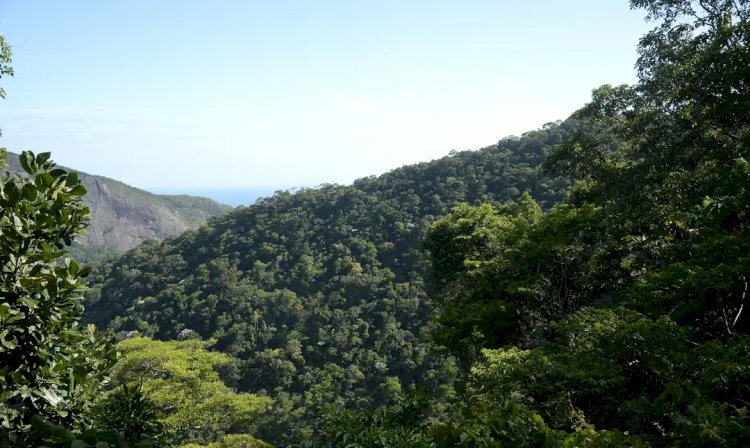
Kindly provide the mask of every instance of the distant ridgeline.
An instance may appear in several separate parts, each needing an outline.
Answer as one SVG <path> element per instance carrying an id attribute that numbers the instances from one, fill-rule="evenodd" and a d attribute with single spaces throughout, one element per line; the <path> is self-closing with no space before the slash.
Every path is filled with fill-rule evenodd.
<path id="1" fill-rule="evenodd" d="M 79 172 L 80 178 L 87 191 L 84 201 L 91 210 L 91 222 L 86 237 L 77 238 L 70 251 L 72 256 L 78 260 L 86 262 L 111 254 L 121 254 L 145 241 L 154 240 L 161 240 L 199 226 L 205 224 L 209 218 L 230 210 L 230 207 L 206 198 L 181 195 L 156 195 L 108 178 Z M 10 171 L 23 172 L 17 154 L 9 153 L 7 160 Z"/>
<path id="2" fill-rule="evenodd" d="M 476 151 L 458 152 L 437 160 L 396 169 L 381 176 L 359 179 L 349 186 L 329 185 L 293 193 L 283 192 L 210 220 L 207 225 L 162 242 L 145 243 L 92 273 L 86 320 L 115 332 L 136 332 L 161 339 L 176 339 L 195 332 L 204 338 L 217 338 L 215 348 L 237 359 L 226 373 L 228 382 L 242 391 L 264 392 L 275 399 L 274 411 L 260 425 L 257 436 L 279 443 L 285 433 L 309 431 L 321 406 L 332 403 L 357 409 L 371 409 L 416 386 L 439 390 L 454 379 L 456 367 L 452 358 L 433 355 L 427 332 L 431 310 L 426 300 L 425 283 L 426 261 L 421 245 L 429 225 L 461 202 L 500 204 L 528 192 L 546 209 L 562 199 L 570 184 L 567 180 L 547 178 L 538 168 L 547 149 L 578 129 L 575 122 L 550 123 L 542 128 Z"/>

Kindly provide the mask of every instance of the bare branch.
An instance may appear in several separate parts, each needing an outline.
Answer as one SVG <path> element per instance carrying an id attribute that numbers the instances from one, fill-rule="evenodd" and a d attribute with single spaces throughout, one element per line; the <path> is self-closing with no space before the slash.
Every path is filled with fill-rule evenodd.
<path id="1" fill-rule="evenodd" d="M 744 282 L 744 289 L 740 302 L 740 306 L 738 311 L 733 321 L 732 326 L 732 330 L 735 327 L 740 317 L 744 307 L 744 302 L 747 294 L 748 288 L 748 283 L 745 277 L 743 276 L 742 278 Z"/>

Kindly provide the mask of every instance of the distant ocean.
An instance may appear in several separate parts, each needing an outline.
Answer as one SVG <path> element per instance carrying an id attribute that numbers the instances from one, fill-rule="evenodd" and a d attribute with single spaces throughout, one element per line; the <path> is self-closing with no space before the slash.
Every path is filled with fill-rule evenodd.
<path id="1" fill-rule="evenodd" d="M 210 198 L 221 203 L 232 206 L 251 205 L 256 202 L 259 198 L 272 196 L 275 191 L 286 189 L 283 187 L 254 187 L 252 188 L 229 188 L 183 189 L 171 188 L 151 189 L 152 193 L 174 195 L 183 194 Z"/>

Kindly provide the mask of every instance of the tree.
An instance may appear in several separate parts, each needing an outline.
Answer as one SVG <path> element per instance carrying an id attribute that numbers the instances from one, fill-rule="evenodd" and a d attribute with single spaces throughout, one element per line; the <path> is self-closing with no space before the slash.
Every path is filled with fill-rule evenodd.
<path id="1" fill-rule="evenodd" d="M 231 359 L 226 354 L 205 350 L 212 342 L 198 339 L 189 339 L 181 341 L 155 341 L 141 336 L 121 341 L 117 347 L 123 355 L 112 371 L 113 383 L 123 385 L 132 390 L 141 390 L 161 413 L 160 422 L 177 444 L 188 442 L 217 442 L 228 433 L 249 428 L 258 414 L 270 405 L 270 398 L 244 393 L 235 393 L 222 382 L 216 369 L 229 363 Z M 243 440 L 252 439 L 248 434 Z"/>
<path id="2" fill-rule="evenodd" d="M 470 445 L 503 446 L 504 441 L 515 446 L 747 446 L 750 435 L 747 377 L 750 320 L 746 311 L 750 257 L 750 127 L 748 79 L 750 72 L 750 1 L 642 0 L 630 4 L 646 8 L 659 25 L 641 40 L 638 85 L 596 88 L 591 102 L 573 116 L 582 125 L 563 144 L 553 148 L 546 166 L 577 180 L 569 200 L 547 212 L 520 232 L 502 224 L 504 216 L 487 208 L 460 208 L 433 226 L 427 240 L 438 285 L 438 340 L 451 348 L 484 347 L 464 386 L 461 406 L 439 440 Z M 531 325 L 506 326 L 508 314 Z M 529 337 L 509 339 L 516 330 Z"/>
<path id="3" fill-rule="evenodd" d="M 4 36 L 0 35 L 0 79 L 4 76 L 13 76 L 13 70 L 11 65 L 11 52 L 10 47 L 5 40 Z M 4 167 L 4 159 L 6 155 L 6 149 L 0 146 L 0 168 Z M 5 90 L 0 86 L 0 98 L 5 98 Z M 0 136 L 2 136 L 2 130 L 0 130 Z"/>
<path id="4" fill-rule="evenodd" d="M 0 79 L 4 76 L 13 76 L 14 72 L 12 66 L 10 65 L 12 61 L 11 56 L 11 51 L 10 47 L 5 40 L 4 36 L 0 35 Z M 0 98 L 5 98 L 5 90 L 2 88 L 0 88 Z"/>
<path id="5" fill-rule="evenodd" d="M 622 280 L 612 291 L 629 289 L 617 298 L 637 305 L 640 310 L 654 317 L 666 310 L 679 322 L 699 326 L 703 337 L 749 333 L 750 319 L 743 311 L 747 288 L 750 241 L 750 192 L 746 187 L 750 173 L 750 51 L 750 2 L 742 1 L 633 0 L 630 5 L 646 9 L 650 19 L 661 22 L 640 40 L 637 68 L 640 82 L 633 86 L 603 86 L 595 91 L 592 101 L 574 115 L 586 123 L 586 130 L 554 149 L 546 164 L 550 169 L 578 178 L 572 203 L 595 203 L 612 218 L 608 232 L 617 246 L 610 253 L 614 262 L 599 260 L 610 267 L 608 275 Z"/>
<path id="6" fill-rule="evenodd" d="M 271 448 L 272 445 L 245 434 L 232 434 L 223 437 L 220 441 L 210 443 L 206 445 L 192 444 L 183 445 L 182 448 Z"/>
<path id="7" fill-rule="evenodd" d="M 121 440 L 130 447 L 136 447 L 142 445 L 154 445 L 162 441 L 164 434 L 164 427 L 159 420 L 161 416 L 159 408 L 145 393 L 142 387 L 129 387 L 125 384 L 111 392 L 99 401 L 94 412 L 96 416 L 96 428 L 101 431 L 99 434 L 108 432 L 116 435 L 117 439 Z"/>
<path id="8" fill-rule="evenodd" d="M 80 293 L 87 270 L 83 269 L 72 259 L 64 258 L 66 246 L 86 228 L 89 212 L 82 200 L 85 190 L 75 173 L 56 168 L 48 152 L 35 155 L 28 150 L 19 156 L 25 175 L 6 172 L 0 178 L 0 323 L 0 437 L 15 444 L 32 443 L 31 426 L 33 417 L 41 417 L 53 423 L 62 423 L 74 428 L 87 426 L 86 412 L 114 359 L 113 347 L 98 336 L 93 326 L 81 327 L 79 321 L 83 310 Z"/>
<path id="9" fill-rule="evenodd" d="M 580 271 L 588 271 L 587 261 L 595 253 L 602 227 L 600 210 L 591 206 L 573 207 L 567 204 L 557 205 L 545 213 L 527 193 L 515 201 L 511 201 L 496 209 L 486 204 L 479 207 L 461 205 L 450 215 L 435 222 L 427 234 L 424 245 L 429 252 L 431 261 L 432 299 L 436 306 L 434 338 L 438 344 L 462 356 L 463 361 L 470 363 L 480 358 L 480 349 L 532 342 L 546 322 L 568 314 L 590 300 L 591 291 L 580 279 Z"/>

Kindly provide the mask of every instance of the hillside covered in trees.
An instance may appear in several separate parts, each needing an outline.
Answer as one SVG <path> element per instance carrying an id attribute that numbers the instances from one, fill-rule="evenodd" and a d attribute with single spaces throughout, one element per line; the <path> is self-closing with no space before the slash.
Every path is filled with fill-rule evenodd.
<path id="1" fill-rule="evenodd" d="M 566 120 L 477 151 L 464 152 L 354 182 L 278 194 L 214 219 L 205 226 L 162 242 L 147 243 L 89 273 L 73 261 L 58 262 L 66 243 L 86 225 L 78 178 L 54 167 L 47 154 L 22 154 L 28 179 L 6 175 L 0 191 L 3 299 L 0 309 L 0 358 L 10 367 L 0 371 L 0 438 L 24 446 L 68 446 L 99 442 L 111 446 L 265 447 L 269 445 L 312 447 L 601 447 L 750 446 L 750 323 L 747 310 L 750 251 L 750 0 L 631 0 L 631 6 L 645 9 L 656 27 L 639 41 L 638 82 L 631 86 L 603 86 L 594 90 L 591 101 Z M 115 346 L 96 326 L 120 341 Z M 90 289 L 80 297 L 85 276 Z"/>
<path id="2" fill-rule="evenodd" d="M 749 319 L 747 312 L 750 241 L 750 127 L 749 2 L 717 1 L 701 2 L 633 0 L 631 6 L 645 8 L 658 26 L 639 41 L 638 84 L 631 86 L 603 86 L 594 91 L 592 101 L 572 116 L 586 125 L 584 132 L 576 133 L 546 154 L 543 171 L 573 177 L 575 184 L 567 200 L 544 212 L 529 196 L 500 207 L 462 205 L 430 227 L 425 240 L 431 262 L 434 341 L 459 358 L 467 373 L 456 384 L 456 397 L 446 400 L 416 393 L 372 414 L 331 409 L 312 446 L 747 446 L 750 441 L 748 410 L 750 363 Z"/>
<path id="3" fill-rule="evenodd" d="M 332 402 L 357 409 L 373 409 L 418 386 L 438 389 L 452 382 L 456 371 L 450 358 L 436 356 L 426 330 L 432 312 L 425 288 L 425 260 L 421 245 L 430 224 L 462 202 L 502 204 L 528 191 L 546 207 L 561 199 L 569 183 L 540 174 L 539 166 L 546 151 L 577 130 L 573 121 L 549 126 L 477 151 L 462 152 L 435 161 L 398 169 L 381 176 L 361 179 L 350 186 L 331 185 L 292 193 L 284 192 L 213 220 L 207 226 L 161 243 L 146 244 L 92 273 L 86 320 L 116 333 L 175 339 L 188 334 L 218 340 L 213 348 L 233 356 L 236 360 L 227 374 L 231 384 L 244 391 L 263 391 L 274 399 L 274 413 L 260 434 L 275 441 L 296 431 L 310 432 L 321 407 Z"/>

